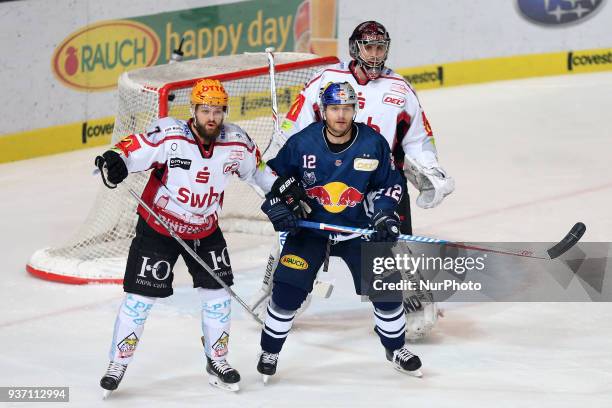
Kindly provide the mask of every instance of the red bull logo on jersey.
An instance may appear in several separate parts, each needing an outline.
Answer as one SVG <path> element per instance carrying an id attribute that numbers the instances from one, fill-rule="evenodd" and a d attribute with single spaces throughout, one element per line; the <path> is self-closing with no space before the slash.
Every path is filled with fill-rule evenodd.
<path id="1" fill-rule="evenodd" d="M 321 186 L 316 186 L 306 189 L 306 192 L 309 197 L 314 199 L 330 213 L 339 213 L 343 211 L 348 207 L 354 207 L 363 201 L 364 195 L 360 191 L 341 182 L 331 182 Z"/>

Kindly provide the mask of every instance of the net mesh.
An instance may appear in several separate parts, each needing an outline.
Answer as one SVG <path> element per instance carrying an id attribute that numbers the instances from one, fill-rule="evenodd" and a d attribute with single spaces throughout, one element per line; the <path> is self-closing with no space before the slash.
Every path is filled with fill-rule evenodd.
<path id="1" fill-rule="evenodd" d="M 192 84 L 202 77 L 216 77 L 221 80 L 230 96 L 229 116 L 225 119 L 242 127 L 262 150 L 266 148 L 274 129 L 271 117 L 270 83 L 266 53 L 209 58 L 141 69 L 123 74 L 118 81 L 118 104 L 112 140 L 113 144 L 129 134 L 141 132 L 159 117 L 168 116 L 186 120 L 190 117 L 189 100 Z M 123 275 L 127 255 L 137 220 L 136 203 L 124 186 L 141 193 L 149 175 L 145 172 L 130 175 L 119 188 L 112 190 L 102 187 L 98 193 L 92 210 L 76 235 L 61 247 L 40 249 L 30 259 L 28 270 L 38 276 L 48 279 L 74 283 L 119 281 Z M 223 230 L 259 233 L 272 233 L 271 227 L 259 209 L 262 199 L 251 187 L 235 178 L 226 190 L 220 224 Z M 279 53 L 275 55 L 277 96 L 279 115 L 281 121 L 303 85 L 321 66 L 334 62 L 331 58 L 323 59 L 311 54 Z"/>

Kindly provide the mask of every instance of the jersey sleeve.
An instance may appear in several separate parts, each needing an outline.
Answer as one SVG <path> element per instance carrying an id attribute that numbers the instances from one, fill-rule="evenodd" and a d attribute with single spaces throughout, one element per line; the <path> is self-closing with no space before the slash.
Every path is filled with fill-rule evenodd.
<path id="1" fill-rule="evenodd" d="M 130 173 L 145 171 L 153 168 L 162 166 L 166 162 L 167 156 L 166 147 L 164 143 L 167 130 L 160 121 L 156 121 L 145 133 L 133 134 L 125 137 L 111 149 L 117 151 L 122 157 Z"/>
<path id="2" fill-rule="evenodd" d="M 272 185 L 277 177 L 267 165 L 261 159 L 261 155 L 259 149 L 252 141 L 250 146 L 245 147 L 245 159 L 238 162 L 238 169 L 234 172 L 240 179 L 252 185 L 259 187 L 266 195 L 270 190 Z"/>
<path id="3" fill-rule="evenodd" d="M 321 119 L 319 111 L 319 96 L 321 76 L 323 71 L 321 70 L 314 75 L 305 85 L 294 101 L 281 125 L 281 129 L 286 137 L 290 137 L 302 130 L 312 123 Z"/>
<path id="4" fill-rule="evenodd" d="M 299 171 L 298 160 L 299 160 L 298 143 L 296 139 L 292 138 L 287 141 L 287 142 L 279 151 L 277 155 L 274 159 L 268 161 L 267 164 L 273 172 L 274 171 L 278 176 L 289 177 L 293 176 L 300 180 L 301 176 Z"/>
<path id="5" fill-rule="evenodd" d="M 398 123 L 403 120 L 409 122 L 407 131 L 402 141 L 402 146 L 404 153 L 425 167 L 438 167 L 437 153 L 433 133 L 431 127 L 416 95 L 412 89 L 407 96 L 407 100 L 403 110 L 398 118 Z"/>
<path id="6" fill-rule="evenodd" d="M 370 216 L 380 210 L 386 210 L 388 209 L 395 210 L 399 203 L 404 193 L 403 181 L 401 175 L 394 165 L 390 149 L 383 136 L 380 134 L 379 153 L 378 157 L 379 163 L 372 177 L 366 203 L 366 212 Z"/>

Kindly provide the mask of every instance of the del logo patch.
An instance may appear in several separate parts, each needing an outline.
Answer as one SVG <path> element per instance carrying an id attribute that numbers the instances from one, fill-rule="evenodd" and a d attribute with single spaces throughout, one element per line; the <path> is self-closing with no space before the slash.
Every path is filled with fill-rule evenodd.
<path id="1" fill-rule="evenodd" d="M 399 107 L 403 107 L 405 104 L 406 100 L 404 97 L 397 95 L 389 93 L 385 93 L 383 96 L 383 103 L 389 105 L 391 105 Z"/>
<path id="2" fill-rule="evenodd" d="M 287 254 L 281 258 L 281 264 L 288 267 L 292 269 L 301 270 L 306 270 L 309 266 L 306 260 L 296 255 L 291 254 Z"/>
<path id="3" fill-rule="evenodd" d="M 373 171 L 378 167 L 379 161 L 375 159 L 356 158 L 355 160 L 354 158 L 354 169 L 360 171 Z"/>

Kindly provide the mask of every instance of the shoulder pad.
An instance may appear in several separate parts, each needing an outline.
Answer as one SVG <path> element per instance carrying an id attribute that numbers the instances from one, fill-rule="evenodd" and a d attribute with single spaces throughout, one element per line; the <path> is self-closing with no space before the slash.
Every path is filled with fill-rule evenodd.
<path id="1" fill-rule="evenodd" d="M 162 133 L 163 133 L 167 136 L 179 135 L 183 135 L 187 134 L 186 129 L 188 124 L 184 121 L 169 117 L 158 119 L 157 124 L 161 129 Z"/>
<path id="2" fill-rule="evenodd" d="M 255 145 L 255 144 L 245 131 L 237 125 L 232 123 L 223 123 L 223 132 L 219 135 L 218 140 L 224 142 L 235 142 L 242 143 L 246 145 L 248 149 L 252 149 Z"/>
<path id="3" fill-rule="evenodd" d="M 143 134 L 150 142 L 155 143 L 163 139 L 168 136 L 180 136 L 187 137 L 189 133 L 186 122 L 172 118 L 166 117 L 157 120 L 151 124 Z"/>

